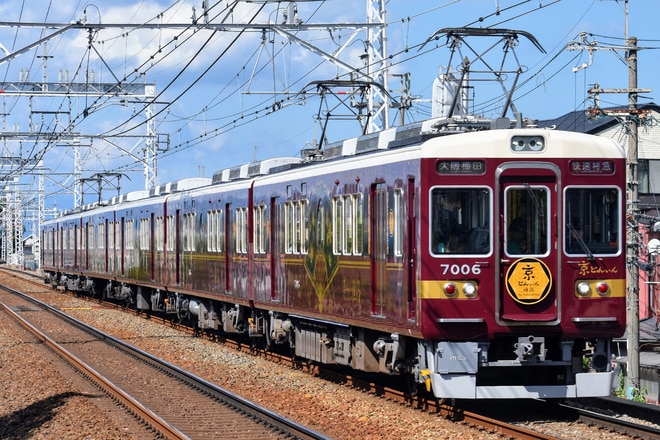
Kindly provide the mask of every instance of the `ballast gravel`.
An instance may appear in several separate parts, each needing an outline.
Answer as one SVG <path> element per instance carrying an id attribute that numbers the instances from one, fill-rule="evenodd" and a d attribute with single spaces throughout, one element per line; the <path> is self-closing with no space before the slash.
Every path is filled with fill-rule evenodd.
<path id="1" fill-rule="evenodd" d="M 313 377 L 308 374 L 180 331 L 119 310 L 110 310 L 97 307 L 92 303 L 44 287 L 36 297 L 66 311 L 75 317 L 258 404 L 263 405 L 330 438 L 339 440 L 402 439 L 470 439 L 474 440 L 503 439 L 500 435 L 483 431 L 349 388 Z M 5 313 L 0 314 L 0 439 L 121 439 L 144 438 L 144 434 L 136 434 L 129 424 L 116 420 L 108 411 L 96 405 L 88 392 L 77 389 L 57 370 L 25 331 L 18 328 Z M 589 438 L 619 439 L 624 437 L 591 430 Z M 586 435 L 576 426 L 558 438 L 573 438 Z M 21 424 L 27 424 L 28 429 L 20 430 Z"/>

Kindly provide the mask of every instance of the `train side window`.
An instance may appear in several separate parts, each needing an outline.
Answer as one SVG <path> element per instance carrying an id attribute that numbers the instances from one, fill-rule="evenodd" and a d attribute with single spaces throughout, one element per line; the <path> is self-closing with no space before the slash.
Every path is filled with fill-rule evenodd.
<path id="1" fill-rule="evenodd" d="M 109 227 L 107 231 L 108 243 L 108 249 L 110 250 L 114 250 L 115 248 L 115 236 L 116 230 L 115 223 L 113 222 L 109 222 L 108 225 Z"/>
<path id="2" fill-rule="evenodd" d="M 257 254 L 262 254 L 266 252 L 266 204 L 262 204 L 253 207 L 254 220 L 253 233 L 254 252 Z"/>
<path id="3" fill-rule="evenodd" d="M 185 213 L 183 216 L 183 237 L 184 251 L 195 251 L 195 225 L 196 213 Z"/>
<path id="4" fill-rule="evenodd" d="M 248 232 L 248 224 L 247 207 L 242 207 L 236 209 L 236 252 L 240 254 L 247 254 L 248 250 L 247 244 Z"/>
<path id="5" fill-rule="evenodd" d="M 218 214 L 218 210 L 211 210 L 207 212 L 207 252 L 217 252 L 217 239 L 218 235 L 217 226 L 217 220 L 216 218 Z"/>
<path id="6" fill-rule="evenodd" d="M 119 251 L 122 247 L 122 243 L 121 239 L 122 235 L 122 230 L 123 224 L 119 222 L 115 222 L 115 228 L 114 226 L 115 236 L 115 249 Z"/>
<path id="7" fill-rule="evenodd" d="M 175 232 L 175 223 L 173 215 L 168 215 L 166 219 L 166 235 L 167 239 L 166 246 L 167 251 L 175 251 L 175 239 L 176 241 Z"/>
<path id="8" fill-rule="evenodd" d="M 156 250 L 162 252 L 164 249 L 164 217 L 160 216 L 156 218 Z"/>
<path id="9" fill-rule="evenodd" d="M 104 249 L 105 247 L 105 223 L 99 223 L 101 224 L 97 225 L 98 231 L 98 248 L 100 249 Z"/>
<path id="10" fill-rule="evenodd" d="M 325 209 L 322 200 L 319 200 L 317 207 L 317 215 L 316 220 L 317 218 L 316 235 L 316 244 L 319 251 L 324 249 L 325 237 Z"/>
<path id="11" fill-rule="evenodd" d="M 362 193 L 358 193 L 353 195 L 355 203 L 355 228 L 354 251 L 354 255 L 362 255 L 363 249 L 363 235 L 364 231 L 363 220 L 363 197 Z"/>
<path id="12" fill-rule="evenodd" d="M 294 249 L 294 220 L 295 216 L 293 204 L 290 202 L 285 202 L 284 207 L 284 233 L 285 237 L 284 243 L 285 249 L 285 253 L 292 254 Z"/>
<path id="13" fill-rule="evenodd" d="M 224 225 L 224 216 L 222 210 L 213 210 L 208 212 L 207 223 L 207 250 L 210 252 L 222 252 L 223 250 L 225 228 Z"/>
<path id="14" fill-rule="evenodd" d="M 332 213 L 333 221 L 332 223 L 333 227 L 332 231 L 333 241 L 333 253 L 337 255 L 340 254 L 343 248 L 343 207 L 342 198 L 339 196 L 335 196 L 333 199 L 333 204 Z"/>
<path id="15" fill-rule="evenodd" d="M 620 235 L 622 214 L 620 210 L 621 202 L 621 195 L 619 189 L 612 187 L 568 187 L 565 192 L 564 223 L 564 249 L 567 254 L 581 255 L 598 254 L 617 254 L 620 250 Z"/>
<path id="16" fill-rule="evenodd" d="M 343 229 L 342 233 L 344 237 L 342 241 L 343 243 L 343 247 L 342 252 L 344 255 L 348 255 L 352 254 L 352 250 L 354 234 L 354 220 L 353 216 L 354 210 L 354 202 L 352 196 L 344 196 L 343 204 L 344 208 L 344 216 Z"/>
<path id="17" fill-rule="evenodd" d="M 87 224 L 87 229 L 86 233 L 87 237 L 87 245 L 88 249 L 92 250 L 96 248 L 95 238 L 95 226 L 88 223 Z"/>
<path id="18" fill-rule="evenodd" d="M 301 253 L 303 243 L 302 238 L 302 230 L 304 210 L 300 202 L 293 202 L 293 212 L 294 212 L 292 229 L 293 227 L 293 237 L 294 253 L 297 254 Z"/>
<path id="19" fill-rule="evenodd" d="M 363 251 L 363 235 L 364 231 L 363 220 L 363 197 L 361 193 L 357 193 L 346 195 L 333 197 L 333 251 L 335 254 L 352 255 L 361 255 Z"/>
<path id="20" fill-rule="evenodd" d="M 131 250 L 133 250 L 135 246 L 135 224 L 134 220 L 131 219 L 126 221 L 126 226 L 125 224 L 126 230 L 126 249 Z"/>
<path id="21" fill-rule="evenodd" d="M 140 245 L 140 250 L 149 251 L 150 249 L 150 231 L 149 218 L 140 219 L 139 227 Z"/>
<path id="22" fill-rule="evenodd" d="M 114 250 L 114 222 L 106 222 L 106 231 L 105 229 L 106 235 L 107 249 L 110 251 Z M 114 253 L 110 252 L 108 253 L 111 255 Z"/>
<path id="23" fill-rule="evenodd" d="M 431 190 L 430 201 L 430 246 L 432 255 L 462 254 L 469 255 L 488 254 L 491 250 L 491 216 L 492 194 L 490 189 L 486 187 L 436 187 Z"/>
<path id="24" fill-rule="evenodd" d="M 300 232 L 301 248 L 300 250 L 302 254 L 308 254 L 309 244 L 309 212 L 308 205 L 309 203 L 307 199 L 299 201 L 301 208 L 301 216 L 300 223 L 301 227 Z"/>
<path id="25" fill-rule="evenodd" d="M 285 215 L 285 253 L 292 254 L 307 254 L 309 247 L 309 233 L 308 200 L 295 200 L 284 203 Z"/>
<path id="26" fill-rule="evenodd" d="M 403 214 L 403 190 L 400 188 L 394 190 L 393 222 L 393 248 L 395 256 L 400 257 L 403 255 L 403 221 L 404 223 Z"/>

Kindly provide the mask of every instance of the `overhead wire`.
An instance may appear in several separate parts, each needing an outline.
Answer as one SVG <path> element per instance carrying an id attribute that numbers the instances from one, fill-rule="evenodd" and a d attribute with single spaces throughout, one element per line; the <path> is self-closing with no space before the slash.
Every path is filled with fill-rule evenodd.
<path id="1" fill-rule="evenodd" d="M 275 112 L 277 108 L 285 108 L 295 103 L 295 99 L 290 96 L 286 96 L 277 100 L 265 99 L 238 112 L 206 118 L 205 113 L 227 101 L 233 95 L 240 92 L 240 85 L 246 82 L 237 82 L 236 87 L 231 89 L 229 81 L 206 105 L 196 108 L 194 112 L 189 115 L 181 115 L 177 116 L 172 113 L 173 104 L 179 100 L 204 78 L 236 41 L 236 38 L 221 55 L 211 62 L 201 74 L 196 74 L 196 78 L 187 83 L 186 87 L 153 116 L 162 116 L 167 111 L 168 115 L 163 118 L 171 122 L 187 123 L 203 115 L 206 121 L 226 121 L 215 129 L 181 142 L 178 147 L 172 150 L 180 151 L 193 145 L 198 145 L 208 139 L 226 133 L 234 128 L 239 127 Z M 116 81 L 120 84 L 132 84 L 144 78 L 148 72 L 169 56 L 173 56 L 178 48 L 173 48 L 160 57 L 147 59 L 136 69 Z M 144 125 L 147 121 L 129 125 L 142 111 L 135 111 L 132 115 L 113 127 L 104 130 L 103 134 L 110 136 L 130 133 Z M 410 46 L 390 57 L 391 66 L 395 66 L 425 55 L 444 46 L 438 45 L 423 53 L 410 53 Z M 531 81 L 538 79 L 542 73 L 546 73 L 548 68 L 558 61 L 561 52 L 557 52 L 529 78 L 522 82 L 515 90 L 521 90 L 529 85 Z M 481 18 L 469 24 L 482 23 L 520 6 L 527 4 L 531 0 L 525 0 Z M 573 58 L 561 66 L 555 68 L 552 74 L 545 76 L 544 81 L 523 93 L 523 97 L 542 87 L 575 59 Z M 190 66 L 192 59 L 182 67 L 165 88 L 160 90 L 158 98 L 164 97 L 174 83 L 180 79 L 186 67 Z M 297 84 L 301 84 L 302 79 L 307 77 L 322 64 L 318 63 L 312 70 L 300 75 L 295 79 L 289 82 L 290 87 Z M 108 102 L 108 99 L 99 99 L 86 109 L 93 111 Z M 74 128 L 84 120 L 84 112 L 80 112 L 72 121 L 70 129 Z M 128 41 L 127 34 L 139 30 L 139 26 L 113 38 L 118 39 L 124 38 Z M 514 17 L 501 21 L 497 25 L 531 13 L 532 9 Z M 455 0 L 443 5 L 435 6 L 429 10 L 435 10 L 459 2 Z M 490 104 L 486 101 L 482 108 L 486 111 L 494 105 L 492 100 Z M 162 48 L 167 48 L 174 40 L 163 43 Z M 208 38 L 202 47 L 207 47 L 211 37 Z M 419 104 L 418 108 L 423 112 L 424 104 Z M 257 72 L 262 73 L 264 66 Z M 174 154 L 167 152 L 163 156 Z M 168 7 L 172 8 L 178 1 Z M 556 3 L 561 0 L 556 0 L 550 4 Z M 341 78 L 349 74 L 341 74 Z M 159 125 L 165 123 L 158 120 Z M 89 51 L 86 56 L 91 56 Z M 184 35 L 183 31 L 178 35 Z M 240 71 L 234 77 L 238 77 Z M 98 55 L 103 58 L 102 54 Z"/>
<path id="2" fill-rule="evenodd" d="M 91 113 L 92 113 L 95 107 L 100 105 L 104 102 L 114 99 L 114 96 L 102 95 L 96 98 L 90 105 L 85 106 L 82 112 L 72 118 L 68 127 L 66 127 L 66 131 L 72 131 L 78 123 L 82 122 Z M 128 81 L 128 76 L 120 80 L 116 79 L 117 84 L 119 87 L 129 85 L 135 83 L 144 74 L 167 56 L 172 54 L 174 49 L 166 54 L 160 59 L 154 61 L 154 57 L 149 57 L 142 65 L 137 67 L 133 72 L 139 72 L 142 68 L 142 72 L 140 75 L 136 75 L 132 80 Z M 92 48 L 91 36 L 86 54 L 89 54 Z M 179 39 L 174 38 L 170 44 L 174 44 L 177 42 L 181 43 Z M 47 145 L 43 151 L 47 151 L 51 145 Z M 163 48 L 161 47 L 157 50 L 161 52 Z M 178 76 L 184 71 L 182 69 Z M 78 75 L 74 74 L 74 78 Z M 189 38 L 188 39 L 192 38 L 192 34 Z M 137 112 L 132 117 L 139 113 Z M 116 127 L 122 127 L 120 125 Z M 182 41 L 187 41 L 187 39 Z"/>
<path id="3" fill-rule="evenodd" d="M 121 134 L 129 132 L 132 130 L 134 130 L 144 123 L 138 124 L 128 128 L 125 127 L 125 123 L 129 121 L 125 121 L 122 125 L 124 125 L 124 128 L 119 133 L 115 132 L 122 126 L 117 126 L 112 129 L 106 130 L 105 134 Z M 258 113 L 264 114 L 268 114 L 272 113 L 268 109 L 268 107 L 263 107 L 262 111 L 258 110 L 254 112 L 255 118 L 260 114 Z M 185 89 L 183 93 L 179 94 L 177 97 L 177 99 L 181 97 L 185 91 L 189 90 L 194 84 L 194 83 L 189 86 L 189 87 Z M 229 123 L 229 126 L 237 126 L 237 124 L 236 120 L 234 120 Z M 129 120 L 134 118 L 140 112 L 135 112 L 129 119 Z M 163 89 L 159 95 L 160 97 L 167 89 L 169 85 L 167 86 L 166 86 L 164 90 Z M 175 81 L 177 77 L 178 78 L 183 70 L 175 77 Z M 200 78 L 201 80 L 201 75 L 195 82 L 196 83 Z M 161 109 L 160 112 L 166 111 L 165 110 L 165 109 Z M 219 59 L 219 58 L 213 63 L 214 65 Z M 174 80 L 169 83 L 172 84 Z M 434 8 L 432 9 L 437 9 L 438 7 Z M 171 102 L 170 104 L 169 108 L 171 106 Z M 74 124 L 75 122 L 75 117 L 74 119 Z M 205 71 L 208 72 L 208 69 Z M 521 3 L 525 3 L 527 2 L 523 2 Z M 190 63 L 186 64 L 189 65 Z M 85 115 L 85 113 L 82 114 Z M 243 119 L 242 116 L 241 119 Z M 138 70 L 137 68 L 136 71 Z"/>
<path id="4" fill-rule="evenodd" d="M 286 103 L 292 99 L 288 97 L 279 100 L 275 105 L 257 105 L 251 108 L 249 113 L 244 111 L 234 114 L 234 116 L 226 115 L 215 119 L 218 120 L 229 119 L 229 122 L 217 127 L 213 130 L 204 133 L 186 142 L 182 145 L 171 147 L 175 150 L 185 149 L 203 142 L 203 139 L 207 139 L 225 134 L 232 129 L 245 125 L 262 117 L 274 113 L 273 108 L 281 109 L 287 107 Z M 392 65 L 408 62 L 412 59 L 419 57 L 436 49 L 432 48 L 422 53 L 416 53 L 411 56 L 408 56 L 396 63 L 392 63 Z M 406 47 L 406 49 L 389 57 L 392 59 L 409 51 L 411 47 Z M 343 76 L 349 76 L 350 72 L 338 75 L 339 79 Z M 530 0 L 527 0 L 513 6 L 514 7 L 527 3 Z M 170 151 L 165 153 L 161 153 L 161 157 L 172 154 Z M 433 10 L 446 6 L 448 5 L 442 5 L 430 9 Z M 420 43 L 412 47 L 413 49 L 422 45 L 424 43 Z M 452 1 L 450 4 L 457 3 Z"/>

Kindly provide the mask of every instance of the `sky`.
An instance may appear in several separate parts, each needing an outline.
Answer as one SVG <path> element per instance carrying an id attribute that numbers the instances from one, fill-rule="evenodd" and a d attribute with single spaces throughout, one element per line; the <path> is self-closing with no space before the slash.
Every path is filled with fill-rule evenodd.
<path id="1" fill-rule="evenodd" d="M 284 156 L 300 156 L 300 150 L 319 144 L 326 111 L 343 118 L 328 121 L 324 137 L 330 142 L 359 135 L 362 127 L 337 100 L 320 98 L 314 81 L 349 80 L 347 65 L 364 72 L 366 32 L 347 25 L 366 23 L 367 0 L 297 1 L 275 3 L 260 1 L 208 1 L 207 19 L 203 15 L 202 1 L 140 0 L 90 3 L 73 0 L 0 1 L 0 72 L 5 92 L 21 81 L 91 85 L 121 84 L 153 89 L 153 105 L 146 107 L 147 98 L 90 95 L 74 97 L 2 95 L 2 130 L 22 135 L 5 138 L 0 156 L 43 161 L 47 208 L 68 209 L 74 205 L 74 144 L 79 146 L 78 175 L 84 179 L 97 175 L 119 176 L 120 192 L 143 190 L 147 184 L 142 162 L 148 130 L 155 130 L 158 148 L 155 184 L 192 177 L 212 177 L 214 172 L 252 161 Z M 512 97 L 516 109 L 527 119 L 550 119 L 595 105 L 587 90 L 597 84 L 602 88 L 627 88 L 629 80 L 625 58 L 625 37 L 638 37 L 638 87 L 652 90 L 639 96 L 639 103 L 659 102 L 660 34 L 657 29 L 656 0 L 628 0 L 612 0 L 391 0 L 386 3 L 387 90 L 393 101 L 400 99 L 401 75 L 410 74 L 411 105 L 404 114 L 405 123 L 430 118 L 433 83 L 442 67 L 457 67 L 466 55 L 472 62 L 470 110 L 485 117 L 499 117 L 506 101 L 502 89 L 485 70 L 485 66 L 506 66 L 503 84 L 507 91 L 514 89 L 515 69 L 522 68 Z M 452 58 L 444 32 L 431 39 L 440 29 L 466 27 L 518 30 L 515 47 L 505 53 L 498 37 L 468 38 Z M 281 24 L 287 21 L 316 26 L 314 30 L 287 28 L 292 39 L 253 24 Z M 37 172 L 27 168 L 17 177 L 26 199 L 33 198 Z M 601 107 L 627 105 L 627 94 L 609 94 L 600 96 Z M 99 24 L 98 28 L 61 30 L 68 23 Z M 83 203 L 95 201 L 94 188 L 84 187 Z M 389 120 L 391 127 L 401 123 L 400 115 L 392 110 Z M 107 183 L 103 198 L 114 196 L 117 190 Z M 330 63 L 322 54 L 334 54 L 343 64 Z M 4 166 L 5 180 L 15 176 Z"/>

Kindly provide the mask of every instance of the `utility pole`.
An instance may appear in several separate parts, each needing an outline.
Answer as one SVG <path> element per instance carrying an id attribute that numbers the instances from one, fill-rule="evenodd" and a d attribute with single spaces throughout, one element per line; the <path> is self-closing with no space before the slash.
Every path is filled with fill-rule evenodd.
<path id="1" fill-rule="evenodd" d="M 627 298 L 628 298 L 628 336 L 627 343 L 628 375 L 629 385 L 634 389 L 640 389 L 639 371 L 639 270 L 637 262 L 639 261 L 639 244 L 638 235 L 639 225 L 638 221 L 639 215 L 638 184 L 638 118 L 633 116 L 637 110 L 637 51 L 637 37 L 630 37 L 625 41 L 628 48 L 626 55 L 626 62 L 628 67 L 629 79 L 628 108 L 632 116 L 628 118 L 628 126 L 629 130 L 627 160 L 627 193 L 628 193 L 626 218 L 629 223 L 627 230 L 627 250 L 629 274 Z"/>

